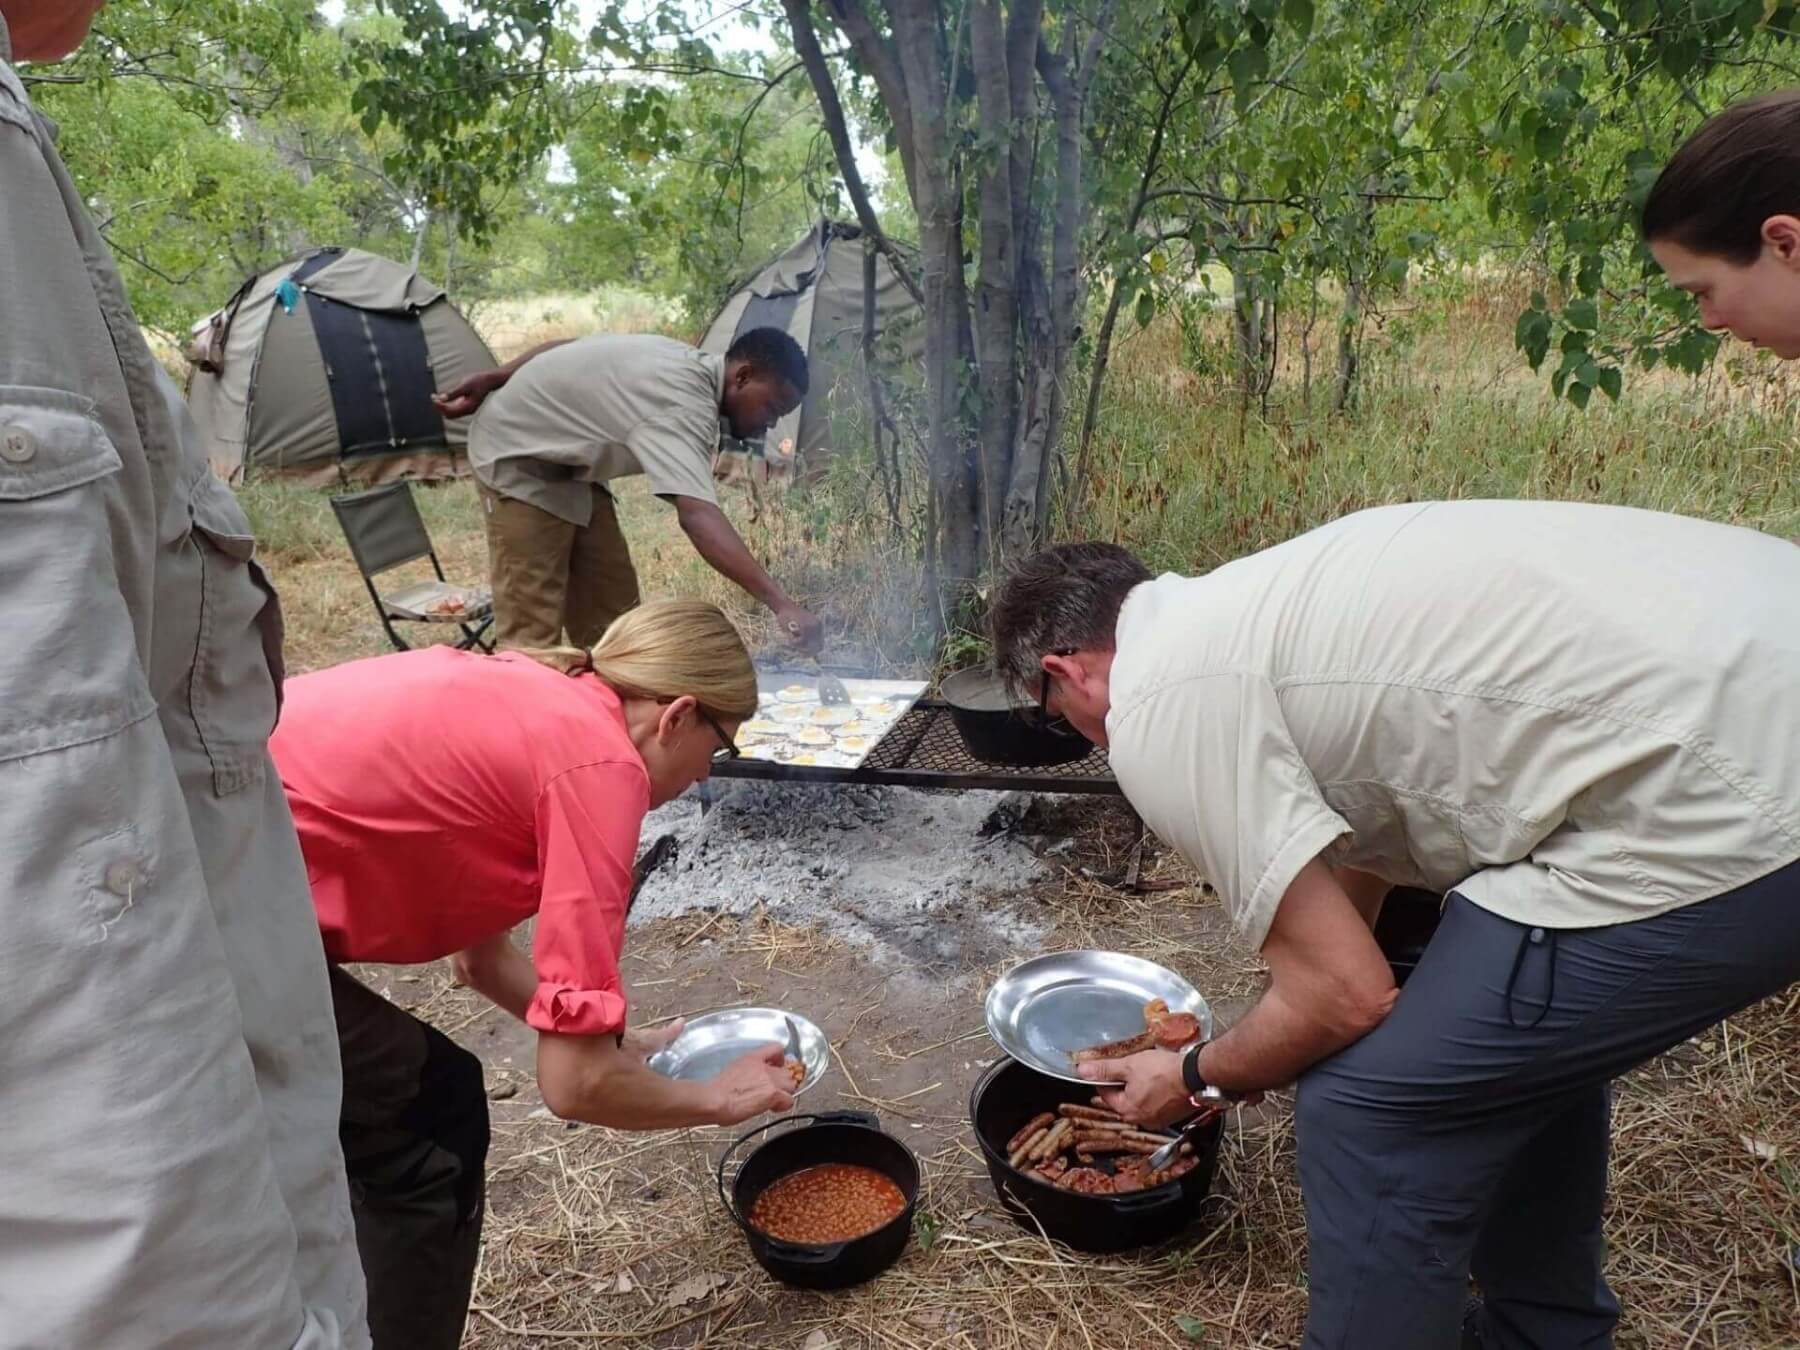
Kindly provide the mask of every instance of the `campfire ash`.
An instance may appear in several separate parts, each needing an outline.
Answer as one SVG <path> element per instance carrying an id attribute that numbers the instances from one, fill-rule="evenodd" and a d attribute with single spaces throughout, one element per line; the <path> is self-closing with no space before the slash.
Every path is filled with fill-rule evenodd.
<path id="1" fill-rule="evenodd" d="M 1045 926 L 996 901 L 1020 891 L 1042 874 L 1043 864 L 1009 829 L 1019 812 L 1016 797 L 996 792 L 929 792 L 873 786 L 820 786 L 739 780 L 713 783 L 651 813 L 643 825 L 645 842 L 675 836 L 673 856 L 647 875 L 630 916 L 633 923 L 700 910 L 740 914 L 761 908 L 780 922 L 818 928 L 914 963 L 985 961 L 1032 948 Z M 701 790 L 712 800 L 704 813 Z"/>

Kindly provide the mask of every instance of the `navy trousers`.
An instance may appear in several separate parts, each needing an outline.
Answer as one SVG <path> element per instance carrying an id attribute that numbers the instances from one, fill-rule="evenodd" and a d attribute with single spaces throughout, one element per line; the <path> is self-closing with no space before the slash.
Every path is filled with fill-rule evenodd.
<path id="1" fill-rule="evenodd" d="M 1606 1185 L 1610 1080 L 1800 978 L 1800 864 L 1793 864 L 1728 894 L 1652 918 L 1599 928 L 1552 930 L 1511 923 L 1452 893 L 1437 931 L 1389 1017 L 1366 1037 L 1309 1070 L 1298 1084 L 1296 1129 L 1309 1236 L 1309 1305 L 1304 1350 L 1452 1350 L 1458 1343 L 1471 1271 L 1484 1293 L 1483 1350 L 1570 1350 L 1610 1346 L 1620 1309 L 1604 1281 L 1601 1217 Z"/>

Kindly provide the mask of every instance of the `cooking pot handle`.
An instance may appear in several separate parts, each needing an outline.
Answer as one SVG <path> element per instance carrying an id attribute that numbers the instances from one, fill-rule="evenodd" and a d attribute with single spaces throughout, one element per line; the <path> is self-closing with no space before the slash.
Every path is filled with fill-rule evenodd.
<path id="1" fill-rule="evenodd" d="M 1183 1201 L 1183 1196 L 1176 1184 L 1171 1182 L 1164 1184 L 1170 1188 L 1168 1194 L 1158 1194 L 1164 1187 L 1113 1197 L 1113 1205 L 1116 1212 L 1131 1214 L 1148 1213 Z"/>
<path id="2" fill-rule="evenodd" d="M 838 1258 L 849 1243 L 839 1242 L 823 1247 L 811 1247 L 795 1245 L 772 1238 L 765 1234 L 757 1233 L 758 1238 L 764 1243 L 769 1256 L 781 1261 L 806 1265 L 824 1265 Z"/>
<path id="3" fill-rule="evenodd" d="M 852 1111 L 838 1111 L 825 1113 L 808 1113 L 780 1116 L 748 1131 L 733 1141 L 721 1158 L 715 1175 L 719 1196 L 728 1214 L 738 1226 L 748 1233 L 753 1231 L 742 1216 L 737 1213 L 726 1192 L 725 1183 L 726 1170 L 734 1156 L 749 1141 L 784 1123 L 831 1124 L 850 1124 L 878 1129 L 878 1118 L 871 1113 Z M 809 1257 L 792 1257 L 796 1260 L 812 1259 Z M 767 1241 L 766 1235 L 756 1234 Z"/>

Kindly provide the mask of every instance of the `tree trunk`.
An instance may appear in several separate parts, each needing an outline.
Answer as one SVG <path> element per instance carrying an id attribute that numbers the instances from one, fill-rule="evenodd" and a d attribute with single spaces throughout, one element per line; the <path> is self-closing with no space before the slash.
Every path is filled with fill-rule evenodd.
<path id="1" fill-rule="evenodd" d="M 980 237 L 974 317 L 980 393 L 977 442 L 981 484 L 982 532 L 988 566 L 995 566 L 1013 475 L 1013 440 L 1017 394 L 1015 355 L 1017 339 L 1019 267 L 1013 205 L 1012 92 L 999 0 L 968 0 L 971 52 L 980 140 L 986 150 L 977 159 Z"/>
<path id="2" fill-rule="evenodd" d="M 980 553 L 980 483 L 974 469 L 972 443 L 962 413 L 962 373 L 969 355 L 969 315 L 962 263 L 961 183 L 951 163 L 947 130 L 947 87 L 935 5 L 931 0 L 890 0 L 896 47 L 910 105 L 915 181 L 914 201 L 920 225 L 925 319 L 928 442 L 938 538 L 937 568 L 940 587 L 961 588 L 975 583 Z"/>
<path id="3" fill-rule="evenodd" d="M 1332 407 L 1333 415 L 1348 412 L 1354 405 L 1357 379 L 1360 366 L 1359 346 L 1365 290 L 1364 282 L 1359 278 L 1348 282 L 1338 328 L 1337 367 Z"/>

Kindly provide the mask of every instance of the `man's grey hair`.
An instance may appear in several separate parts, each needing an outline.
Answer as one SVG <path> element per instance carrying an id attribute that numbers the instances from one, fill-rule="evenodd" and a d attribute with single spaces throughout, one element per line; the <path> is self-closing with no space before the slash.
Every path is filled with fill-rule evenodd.
<path id="1" fill-rule="evenodd" d="M 1112 650 L 1119 611 L 1128 593 L 1152 575 L 1136 556 L 1120 546 L 1096 541 L 1056 546 L 1036 553 L 1013 568 L 1000 587 L 989 621 L 998 675 L 1017 696 L 1035 696 L 1042 656 L 1079 650 Z"/>

